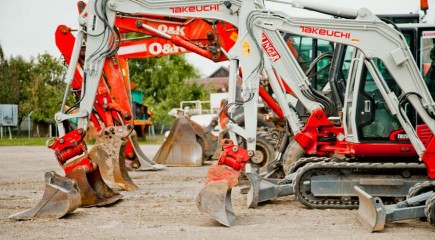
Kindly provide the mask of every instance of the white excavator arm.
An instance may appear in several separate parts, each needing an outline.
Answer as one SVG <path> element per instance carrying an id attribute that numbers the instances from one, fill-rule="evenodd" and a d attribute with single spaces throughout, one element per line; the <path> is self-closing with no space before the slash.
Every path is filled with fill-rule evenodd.
<path id="1" fill-rule="evenodd" d="M 173 17 L 182 18 L 194 18 L 211 19 L 223 21 L 230 23 L 236 26 L 239 24 L 239 13 L 232 10 L 235 7 L 240 8 L 243 2 L 239 0 L 228 1 L 224 2 L 216 0 L 198 0 L 194 1 L 176 0 L 167 1 L 145 0 L 133 0 L 129 1 L 121 0 L 89 0 L 86 8 L 81 14 L 79 18 L 80 28 L 76 37 L 76 40 L 66 78 L 68 85 L 72 82 L 77 63 L 82 45 L 85 41 L 86 48 L 84 68 L 84 84 L 78 112 L 74 114 L 66 114 L 63 110 L 65 106 L 68 89 L 65 93 L 62 104 L 61 111 L 56 114 L 55 119 L 58 124 L 60 136 L 65 135 L 66 131 L 62 122 L 69 119 L 78 117 L 78 127 L 87 130 L 89 121 L 90 114 L 95 99 L 95 95 L 102 72 L 105 59 L 114 55 L 119 47 L 119 38 L 118 33 L 114 25 L 116 15 L 141 16 Z M 262 1 L 255 0 L 243 1 L 244 8 L 248 8 L 254 10 L 263 6 Z M 227 7 L 224 5 L 230 3 L 234 7 Z M 236 99 L 232 95 L 231 99 Z"/>
<path id="2" fill-rule="evenodd" d="M 404 128 L 419 155 L 423 154 L 426 149 L 418 137 L 409 120 L 404 113 L 399 114 L 401 110 L 398 98 L 389 88 L 374 64 L 373 59 L 380 59 L 394 78 L 403 93 L 402 98 L 406 98 L 414 107 L 433 133 L 435 134 L 434 103 L 402 34 L 380 20 L 366 8 L 358 10 L 355 19 L 317 19 L 290 17 L 284 13 L 260 10 L 251 11 L 247 16 L 246 25 L 239 25 L 239 32 L 245 31 L 241 28 L 246 27 L 247 34 L 241 36 L 229 54 L 240 61 L 240 65 L 244 70 L 248 65 L 264 66 L 271 83 L 278 81 L 275 72 L 287 83 L 304 106 L 312 112 L 319 106 L 305 98 L 309 92 L 309 84 L 306 77 L 301 70 L 296 60 L 287 47 L 281 36 L 280 32 L 286 32 L 298 35 L 311 37 L 337 43 L 353 46 L 360 50 L 368 63 L 370 72 L 375 75 L 375 81 L 383 96 L 392 114 L 396 115 Z M 288 112 L 288 106 L 277 98 L 284 113 Z M 246 78 L 244 82 L 254 82 L 259 80 Z M 246 50 L 247 46 L 252 46 L 248 54 Z M 269 44 L 265 45 L 264 41 L 266 37 Z M 273 67 L 274 71 L 267 71 Z"/>

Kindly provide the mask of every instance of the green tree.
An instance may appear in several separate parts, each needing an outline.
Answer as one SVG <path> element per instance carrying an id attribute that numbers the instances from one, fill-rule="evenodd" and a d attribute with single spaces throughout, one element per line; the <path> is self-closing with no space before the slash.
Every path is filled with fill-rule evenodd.
<path id="1" fill-rule="evenodd" d="M 0 45 L 0 104 L 17 104 L 19 108 L 18 115 L 18 123 L 20 123 L 24 116 L 30 112 L 30 108 L 26 108 L 25 105 L 29 98 L 28 91 L 31 85 L 31 77 L 30 77 L 33 65 L 33 61 L 27 61 L 20 56 L 16 57 L 11 57 L 8 59 L 6 58 L 2 48 Z"/>
<path id="2" fill-rule="evenodd" d="M 41 55 L 38 55 L 35 63 L 30 74 L 32 82 L 26 92 L 30 98 L 23 105 L 24 109 L 34 110 L 32 117 L 35 121 L 49 122 L 54 122 L 54 114 L 59 110 L 65 88 L 64 78 L 65 76 L 66 70 L 59 60 L 48 54 Z"/>
<path id="3" fill-rule="evenodd" d="M 0 90 L 1 88 L 0 95 L 0 104 L 18 104 L 19 98 L 19 92 L 20 88 L 18 72 L 16 68 L 13 67 L 5 57 L 2 49 L 0 45 Z"/>
<path id="4" fill-rule="evenodd" d="M 189 64 L 183 55 L 173 55 L 171 56 L 155 58 L 135 59 L 129 60 L 130 77 L 131 81 L 137 84 L 139 89 L 145 93 L 144 104 L 150 107 L 154 114 L 154 122 L 158 124 L 163 124 L 167 125 L 172 123 L 173 118 L 167 114 L 173 108 L 179 107 L 180 101 L 187 100 L 206 100 L 208 96 L 203 86 L 189 81 L 194 78 L 198 77 L 195 68 Z"/>

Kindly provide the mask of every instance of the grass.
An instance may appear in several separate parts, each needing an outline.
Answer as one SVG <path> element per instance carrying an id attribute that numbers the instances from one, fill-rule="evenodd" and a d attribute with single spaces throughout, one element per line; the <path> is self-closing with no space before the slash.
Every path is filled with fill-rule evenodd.
<path id="1" fill-rule="evenodd" d="M 9 136 L 5 137 L 6 136 L 2 136 L 5 138 L 1 139 L 0 140 L 0 146 L 45 146 L 48 139 L 49 138 L 35 138 L 21 137 L 17 137 L 13 136 L 13 138 L 9 140 Z M 162 135 L 157 135 L 152 138 L 148 136 L 147 137 L 146 142 L 145 140 L 144 142 L 142 138 L 139 138 L 139 144 L 162 144 L 164 139 Z"/>
<path id="2" fill-rule="evenodd" d="M 7 136 L 6 138 L 0 139 L 0 146 L 45 146 L 47 139 L 48 138 L 33 138 L 17 137 L 13 137 L 13 139 L 9 139 Z"/>

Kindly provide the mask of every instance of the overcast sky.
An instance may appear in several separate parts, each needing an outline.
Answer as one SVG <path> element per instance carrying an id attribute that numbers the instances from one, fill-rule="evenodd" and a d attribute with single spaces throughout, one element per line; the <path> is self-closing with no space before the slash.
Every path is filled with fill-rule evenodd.
<path id="1" fill-rule="evenodd" d="M 58 57 L 60 54 L 55 45 L 54 38 L 54 33 L 57 26 L 63 24 L 74 28 L 78 27 L 77 16 L 76 0 L 0 0 L 0 43 L 6 56 L 15 56 L 20 55 L 28 59 L 38 54 L 47 52 L 52 55 Z M 352 8 L 366 7 L 375 13 L 402 13 L 417 12 L 419 8 L 419 4 L 420 0 L 317 0 L 310 0 L 313 2 L 325 3 Z M 188 60 L 204 75 L 209 75 L 221 65 L 227 66 L 227 63 L 217 64 L 194 54 L 188 54 Z M 302 15 L 307 16 L 305 11 L 292 9 L 288 6 L 274 3 L 266 4 L 270 9 L 283 11 L 289 14 Z M 429 4 L 435 9 L 435 0 L 429 0 Z"/>

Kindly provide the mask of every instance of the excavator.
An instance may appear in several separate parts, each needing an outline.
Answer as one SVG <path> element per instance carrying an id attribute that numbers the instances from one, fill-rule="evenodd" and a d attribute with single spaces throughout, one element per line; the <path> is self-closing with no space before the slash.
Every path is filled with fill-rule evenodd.
<path id="1" fill-rule="evenodd" d="M 115 42 L 116 47 L 111 46 L 112 50 L 103 50 L 108 58 L 98 57 L 98 62 L 105 62 L 98 72 L 102 79 L 98 80 L 87 81 L 88 74 L 86 61 L 83 57 L 89 50 L 88 44 L 83 50 L 83 43 L 94 36 L 84 34 L 89 34 L 89 29 L 83 25 L 75 40 L 64 25 L 59 28 L 57 33 L 59 47 L 69 65 L 67 76 L 68 85 L 62 102 L 61 111 L 55 116 L 61 137 L 51 140 L 49 147 L 55 150 L 56 157 L 63 168 L 67 178 L 61 178 L 71 186 L 77 184 L 81 197 L 80 201 L 74 201 L 73 206 L 101 206 L 113 203 L 121 199 L 121 195 L 114 192 L 101 178 L 101 174 L 126 190 L 138 187 L 130 179 L 123 166 L 123 153 L 129 154 L 125 139 L 134 152 L 139 158 L 148 159 L 135 148 L 136 139 L 131 140 L 132 132 L 132 126 L 127 124 L 131 117 L 127 96 L 122 82 L 121 69 L 114 50 L 119 48 L 120 33 L 118 29 L 110 27 L 111 32 L 103 36 L 103 41 Z M 62 199 L 66 202 L 73 200 L 63 188 L 67 185 L 58 180 L 56 195 L 47 190 L 40 203 L 32 210 L 10 216 L 15 219 L 32 218 L 32 214 L 42 213 L 48 202 L 53 206 L 61 205 Z M 170 40 L 189 49 L 204 54 L 211 59 L 218 60 L 216 51 L 221 52 L 219 47 L 215 52 L 212 46 L 206 51 L 191 43 L 174 35 Z M 86 136 L 87 124 L 90 119 L 99 131 L 100 135 L 95 145 L 89 153 L 82 137 Z M 71 86 L 76 96 L 77 102 L 71 107 L 66 106 L 67 95 Z M 83 11 L 86 7 L 83 3 L 79 3 L 80 19 L 88 19 L 89 12 Z M 69 121 L 73 118 L 79 118 L 77 129 L 72 130 Z M 160 166 L 151 161 L 142 161 L 156 169 Z M 209 30 L 203 41 L 209 41 L 213 37 Z M 46 178 L 47 185 L 61 176 Z M 138 26 L 147 29 L 148 24 L 143 24 Z M 68 213 L 75 207 L 69 207 Z M 110 26 L 106 24 L 104 31 Z M 101 50 L 98 46 L 95 50 Z M 101 74 L 104 68 L 104 75 Z M 180 18 L 180 22 L 185 20 Z M 99 124 L 104 123 L 104 127 Z"/>
<path id="2" fill-rule="evenodd" d="M 356 20 L 322 20 L 322 24 L 304 19 L 282 17 L 286 14 L 261 10 L 261 4 L 253 1 L 226 1 L 221 4 L 215 4 L 209 1 L 175 1 L 170 4 L 141 1 L 136 2 L 122 1 L 90 1 L 94 4 L 88 5 L 86 18 L 82 22 L 87 31 L 85 61 L 84 68 L 87 79 L 85 86 L 86 92 L 94 92 L 102 72 L 103 60 L 109 53 L 116 52 L 117 48 L 113 35 L 109 37 L 112 31 L 115 14 L 154 14 L 166 16 L 178 16 L 220 19 L 239 27 L 239 36 L 235 46 L 228 52 L 231 64 L 230 85 L 231 92 L 229 103 L 235 105 L 234 82 L 239 64 L 243 68 L 244 92 L 245 129 L 228 122 L 231 139 L 224 140 L 224 149 L 218 164 L 213 165 L 209 171 L 207 183 L 198 198 L 199 209 L 215 218 L 223 224 L 229 226 L 235 219 L 230 202 L 231 190 L 237 183 L 238 176 L 255 149 L 255 136 L 256 120 L 248 118 L 249 114 L 256 113 L 256 100 L 258 96 L 258 81 L 260 73 L 267 75 L 278 101 L 299 144 L 308 152 L 313 148 L 311 139 L 319 135 L 311 136 L 305 132 L 324 125 L 332 128 L 318 100 L 319 96 L 313 94 L 308 84 L 288 80 L 306 79 L 302 71 L 298 68 L 293 56 L 285 49 L 278 31 L 288 31 L 357 47 L 362 51 L 359 63 L 365 62 L 390 110 L 396 114 L 418 154 L 422 156 L 428 168 L 429 176 L 433 178 L 433 168 L 427 151 L 404 116 L 400 114 L 397 98 L 385 85 L 380 84 L 383 80 L 371 58 L 379 56 L 403 92 L 418 92 L 419 98 L 414 94 L 405 94 L 405 98 L 415 107 L 429 128 L 433 125 L 432 119 L 426 111 L 433 112 L 433 103 L 405 44 L 395 30 L 378 21 L 368 10 L 353 11 L 340 9 L 339 13 L 327 6 L 310 6 L 310 8 L 344 17 L 356 18 Z M 288 105 L 280 86 L 280 81 L 285 81 L 303 104 L 308 103 L 305 107 L 310 110 L 312 115 L 303 128 L 296 114 Z M 88 112 L 93 102 L 93 94 L 86 94 L 80 104 L 79 126 L 87 130 L 88 116 L 84 112 Z M 387 46 L 378 53 L 372 42 L 366 41 L 366 34 L 371 34 L 371 40 L 375 37 Z M 247 143 L 247 150 L 236 145 L 236 133 L 245 138 Z M 404 88 L 402 78 L 413 81 L 410 87 Z M 69 69 L 75 68 L 76 61 L 73 57 Z M 81 31 L 76 41 L 80 43 L 83 32 Z M 337 134 L 337 142 L 341 137 L 340 132 L 332 132 Z M 370 101 L 363 106 L 374 107 Z M 366 26 L 362 29 L 354 30 L 360 25 Z M 72 53 L 77 55 L 79 46 Z M 287 69 L 298 69 L 292 73 Z M 283 77 L 277 79 L 276 73 Z M 386 38 L 385 32 L 392 37 Z M 222 212 L 222 202 L 225 206 Z M 420 103 L 422 98 L 425 104 Z M 246 168 L 249 172 L 249 163 Z M 223 213 L 224 218 L 219 220 Z M 310 130 L 305 126 L 311 126 Z M 339 23 L 340 27 L 335 26 Z"/>
<path id="3" fill-rule="evenodd" d="M 327 157 L 320 160 L 308 159 L 298 162 L 303 164 L 285 182 L 290 186 L 275 191 L 294 191 L 299 200 L 308 206 L 322 208 L 347 208 L 357 203 L 353 186 L 357 184 L 363 184 L 367 190 L 386 198 L 402 198 L 413 184 L 429 179 L 421 173 L 427 172 L 429 177 L 434 178 L 433 163 L 431 156 L 431 146 L 433 131 L 433 100 L 424 82 L 402 35 L 381 21 L 366 9 L 354 11 L 312 5 L 307 8 L 350 19 L 319 20 L 289 17 L 282 13 L 258 10 L 252 10 L 245 14 L 248 22 L 244 38 L 240 38 L 229 54 L 236 54 L 237 59 L 233 64 L 240 64 L 244 72 L 250 67 L 251 76 L 243 80 L 253 86 L 263 67 L 271 83 L 279 82 L 274 73 L 279 74 L 285 81 L 292 79 L 288 84 L 301 102 L 312 114 L 304 125 L 298 125 L 299 121 L 288 121 L 294 134 L 295 146 L 307 154 Z M 352 64 L 348 81 L 342 119 L 342 127 L 336 125 L 327 118 L 323 106 L 319 104 L 305 80 L 304 76 L 285 47 L 279 33 L 284 31 L 299 35 L 313 37 L 356 47 L 357 51 Z M 225 208 L 212 208 L 219 213 L 211 216 L 228 227 L 235 218 L 230 202 L 231 188 L 237 184 L 237 173 L 215 164 L 210 170 L 205 188 L 201 191 L 198 200 L 199 209 L 210 210 L 214 205 L 203 204 L 204 199 L 220 199 L 216 202 L 225 203 Z M 225 149 L 230 156 L 220 160 L 221 165 L 231 166 L 234 170 L 240 170 L 249 157 L 250 145 L 246 153 L 229 141 Z M 417 125 L 417 132 L 402 107 L 406 103 L 411 104 L 426 125 Z M 383 141 L 383 133 L 388 133 L 387 137 L 395 137 L 396 144 L 366 144 L 359 141 L 365 139 Z M 253 137 L 251 131 L 233 126 L 234 131 L 247 138 Z M 255 193 L 261 187 L 252 175 L 251 180 L 251 191 Z M 358 160 L 342 158 L 335 161 L 334 155 L 366 157 Z M 281 100 L 276 86 L 277 99 L 286 116 L 286 102 Z M 385 66 L 392 78 L 387 79 L 380 70 L 380 66 Z M 250 194 L 247 201 L 254 200 L 260 195 Z M 372 157 L 384 157 L 385 160 L 373 162 Z M 426 165 L 418 163 L 416 156 L 420 156 Z M 411 144 L 399 144 L 405 137 Z M 391 86 L 386 80 L 392 80 L 396 86 Z M 242 36 L 242 25 L 239 25 L 239 35 Z M 244 12 L 243 6 L 240 10 L 241 19 Z M 374 42 L 383 47 L 377 49 Z M 389 113 L 390 117 L 385 123 L 385 118 Z M 423 133 L 429 133 L 429 137 L 424 137 Z M 268 40 L 271 44 L 265 44 L 264 39 Z M 391 128 L 381 131 L 382 127 Z M 397 120 L 390 120 L 394 116 Z"/>
<path id="4" fill-rule="evenodd" d="M 128 72 L 125 59 L 130 58 L 139 58 L 169 55 L 183 53 L 188 51 L 185 47 L 194 52 L 215 61 L 227 60 L 220 49 L 226 51 L 233 45 L 237 35 L 237 29 L 230 24 L 219 22 L 209 22 L 199 19 L 169 19 L 145 17 L 137 18 L 123 16 L 116 18 L 115 24 L 123 36 L 130 31 L 146 34 L 146 36 L 141 38 L 127 39 L 121 38 L 118 63 L 121 67 L 123 73 Z M 216 148 L 216 140 L 206 133 L 208 128 L 203 129 L 186 119 L 178 121 L 185 124 L 174 124 L 174 128 L 179 131 L 171 131 L 171 140 L 178 139 L 181 143 L 175 141 L 165 142 L 153 160 L 162 163 L 175 162 L 175 165 L 187 166 L 191 163 L 196 166 L 202 163 L 200 150 L 195 151 L 193 147 L 198 145 L 195 138 L 200 139 L 202 154 L 205 158 L 210 158 Z M 265 166 L 269 159 L 274 153 L 274 149 L 266 139 L 270 140 L 273 135 L 277 143 L 278 131 L 263 131 L 258 134 L 257 155 L 254 162 L 260 166 Z M 143 160 L 138 162 L 137 156 L 143 156 L 138 159 L 145 159 L 147 164 L 153 164 L 154 167 L 158 166 L 148 159 L 140 150 L 137 143 L 136 137 L 131 140 L 127 139 L 126 155 L 126 161 L 130 167 L 133 158 L 133 168 L 137 168 Z M 62 26 L 56 31 L 57 43 L 67 60 L 71 53 L 73 37 L 69 28 Z M 119 112 L 123 112 L 122 116 L 132 116 L 125 96 L 125 91 L 112 91 L 112 108 Z M 272 99 L 261 86 L 260 95 L 269 107 L 276 112 L 279 118 L 283 118 L 282 114 Z M 108 69 L 104 75 L 110 80 L 106 81 L 109 89 L 119 89 L 118 84 L 115 77 L 111 77 L 113 70 Z M 83 11 L 85 6 L 84 2 L 79 2 L 79 11 Z M 122 118 L 123 124 L 131 124 L 131 119 Z M 191 161 L 182 161 L 193 156 L 198 156 L 198 159 Z M 123 74 L 125 84 L 129 82 L 128 74 Z M 293 45 L 289 45 L 293 54 L 298 54 Z M 167 158 L 183 155 L 174 161 Z M 174 149 L 183 149 L 184 154 L 180 154 Z M 115 109 L 116 101 L 123 109 Z M 108 175 L 104 169 L 102 175 Z M 183 147 L 175 147 L 180 143 Z M 136 136 L 135 132 L 129 136 Z M 139 154 L 132 153 L 132 149 Z M 181 132 L 185 133 L 181 138 Z M 111 124 L 106 122 L 106 126 Z M 194 136 L 191 140 L 189 136 Z M 100 161 L 100 165 L 105 163 Z"/>
<path id="5" fill-rule="evenodd" d="M 316 173 L 323 176 L 307 177 L 304 181 L 304 189 L 305 195 L 312 194 L 311 202 L 301 201 L 302 197 L 297 197 L 301 202 L 310 207 L 321 208 L 356 208 L 356 204 L 360 203 L 360 210 L 357 218 L 370 227 L 373 232 L 382 230 L 386 222 L 417 217 L 427 218 L 433 226 L 433 215 L 430 198 L 425 206 L 423 200 L 428 199 L 424 195 L 414 200 L 402 200 L 433 190 L 433 182 L 427 181 L 415 185 L 411 183 L 400 191 L 396 187 L 415 177 L 416 173 L 411 176 L 403 175 L 396 179 L 396 184 L 384 185 L 388 191 L 395 191 L 395 198 L 385 199 L 387 191 L 380 193 L 371 186 L 374 182 L 368 182 L 369 178 L 374 178 L 376 174 L 370 173 L 370 177 L 366 179 L 358 178 L 352 186 L 358 186 L 358 191 L 352 193 L 351 186 L 346 186 L 345 175 L 352 175 L 347 168 L 348 172 L 340 171 L 334 172 L 330 170 Z M 396 125 L 397 121 L 391 114 L 385 115 L 384 101 L 379 99 L 377 89 L 373 87 L 373 80 L 364 65 L 359 77 L 364 78 L 366 82 L 360 82 L 353 88 L 359 88 L 369 96 L 374 98 L 376 103 L 374 113 L 375 117 L 366 125 L 362 127 L 357 125 L 353 128 L 359 130 L 353 134 L 354 142 L 364 144 L 373 149 L 361 149 L 352 153 L 345 153 L 344 157 L 358 158 L 364 161 L 375 159 L 384 156 L 379 162 L 393 161 L 416 162 L 417 154 L 405 156 L 400 156 L 414 147 L 410 145 L 408 136 L 400 126 Z M 417 60 L 426 84 L 432 97 L 434 96 L 433 78 L 433 39 L 434 25 L 426 24 L 400 24 L 396 25 L 404 35 L 411 48 L 411 52 Z M 297 171 L 305 171 L 299 169 L 309 162 L 322 161 L 337 161 L 341 155 L 337 154 L 332 158 L 305 158 L 288 165 L 290 175 L 286 178 L 290 181 L 283 181 L 276 179 L 260 179 L 257 183 L 257 198 L 252 201 L 254 192 L 249 195 L 251 207 L 255 207 L 259 202 L 270 200 L 278 197 L 296 193 L 294 179 L 299 177 Z M 335 69 L 331 69 L 331 78 L 335 79 L 331 84 L 331 89 L 334 93 L 336 106 L 342 108 L 345 98 L 352 98 L 336 87 L 343 89 L 347 86 L 340 80 L 344 79 L 341 70 L 336 71 L 340 64 L 332 63 Z M 413 108 L 407 104 L 405 113 L 417 131 L 419 137 L 426 145 L 431 140 L 432 134 Z M 397 85 L 385 66 L 378 61 L 377 64 L 389 87 L 399 95 Z M 333 61 L 343 63 L 345 56 L 351 54 L 344 54 L 346 47 L 338 44 Z M 328 192 L 327 188 L 334 185 L 329 181 L 340 181 L 339 185 L 340 193 Z M 314 200 L 320 199 L 323 197 L 322 201 L 333 203 L 328 206 L 316 204 Z M 395 150 L 386 148 L 386 144 L 395 145 L 399 147 Z M 287 151 L 288 160 L 295 160 L 288 157 L 295 157 L 294 152 Z M 384 206 L 381 200 L 398 203 Z M 339 200 L 348 200 L 347 206 L 341 206 Z M 312 163 L 310 164 L 311 171 L 319 167 Z M 334 200 L 333 195 L 342 197 L 338 200 Z M 382 151 L 376 151 L 376 147 L 383 147 Z M 395 155 L 394 159 L 387 160 L 385 159 Z M 323 143 L 322 149 L 326 147 L 328 143 Z M 351 147 L 356 147 L 351 143 L 346 143 Z M 360 174 L 365 172 L 358 168 Z M 348 202 L 353 201 L 354 207 Z M 336 143 L 329 143 L 332 147 Z M 338 78 L 342 83 L 337 82 Z M 355 94 L 353 91 L 348 94 Z M 348 108 L 343 111 L 350 111 Z M 301 157 L 302 153 L 296 157 Z"/>

